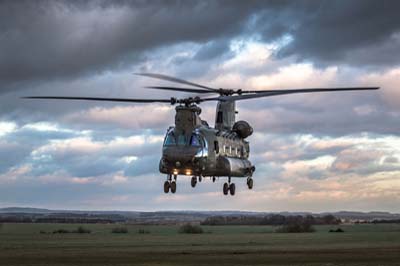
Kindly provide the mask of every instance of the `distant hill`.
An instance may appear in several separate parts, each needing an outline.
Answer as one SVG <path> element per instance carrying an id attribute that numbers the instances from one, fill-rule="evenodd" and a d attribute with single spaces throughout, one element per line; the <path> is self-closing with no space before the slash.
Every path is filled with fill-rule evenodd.
<path id="1" fill-rule="evenodd" d="M 221 216 L 225 217 L 232 216 L 254 216 L 261 217 L 273 214 L 279 214 L 285 216 L 294 216 L 298 215 L 303 216 L 308 215 L 312 215 L 316 217 L 331 214 L 337 218 L 353 221 L 358 220 L 364 221 L 381 220 L 389 220 L 400 219 L 400 214 L 395 214 L 387 212 L 358 212 L 348 211 L 316 213 L 306 212 L 264 212 L 242 211 L 158 211 L 152 212 L 130 211 L 92 211 L 70 210 L 53 210 L 40 208 L 20 207 L 10 207 L 6 208 L 0 208 L 0 217 L 2 221 L 33 222 L 112 222 L 127 222 L 141 224 L 167 224 L 189 222 L 200 222 L 209 217 L 216 216 Z"/>
<path id="2" fill-rule="evenodd" d="M 367 220 L 386 219 L 400 219 L 400 214 L 395 214 L 388 212 L 380 212 L 376 211 L 370 212 L 361 212 L 343 211 L 339 211 L 341 212 L 337 212 L 331 213 L 331 214 L 338 218 L 344 219 L 355 220 Z"/>
<path id="3" fill-rule="evenodd" d="M 43 213 L 48 213 L 57 212 L 51 210 L 38 208 L 22 207 L 8 207 L 6 208 L 0 208 L 0 213 L 38 213 L 36 214 Z"/>

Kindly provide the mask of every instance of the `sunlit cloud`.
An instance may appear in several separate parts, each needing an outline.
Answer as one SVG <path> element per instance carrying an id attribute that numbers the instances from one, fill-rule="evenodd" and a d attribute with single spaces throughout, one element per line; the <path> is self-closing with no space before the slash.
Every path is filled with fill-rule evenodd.
<path id="1" fill-rule="evenodd" d="M 0 122 L 0 137 L 13 132 L 17 127 L 15 123 L 11 122 Z"/>
<path id="2" fill-rule="evenodd" d="M 46 5 L 24 2 L 6 3 L 13 12 L 1 13 L 7 34 L 0 35 L 0 47 L 4 55 L 0 63 L 0 160 L 0 205 L 28 205 L 59 208 L 147 210 L 188 209 L 283 211 L 383 210 L 397 211 L 400 203 L 400 93 L 399 24 L 390 23 L 377 30 L 352 20 L 367 21 L 379 26 L 383 19 L 398 22 L 398 3 L 384 13 L 373 1 L 355 2 L 327 2 L 310 15 L 309 4 L 285 2 L 274 4 L 264 1 L 248 3 L 211 1 L 202 3 L 122 2 L 107 4 L 96 1 L 81 3 L 59 1 Z M 174 124 L 175 107 L 168 104 L 140 104 L 69 101 L 36 101 L 19 98 L 32 95 L 82 96 L 132 98 L 184 98 L 193 94 L 148 89 L 144 86 L 169 85 L 173 83 L 132 75 L 139 72 L 153 72 L 176 76 L 209 86 L 257 90 L 316 87 L 379 86 L 380 91 L 305 94 L 241 101 L 237 103 L 237 119 L 249 121 L 255 132 L 249 139 L 251 152 L 250 159 L 256 166 L 254 190 L 248 191 L 244 179 L 234 179 L 238 189 L 235 197 L 224 197 L 222 193 L 223 177 L 213 183 L 208 179 L 191 189 L 189 177 L 179 177 L 177 194 L 163 194 L 162 185 L 166 178 L 157 171 L 166 128 Z M 203 103 L 201 116 L 213 127 L 215 116 L 215 103 Z M 351 11 L 357 10 L 357 15 L 343 20 L 341 14 L 344 9 Z"/>

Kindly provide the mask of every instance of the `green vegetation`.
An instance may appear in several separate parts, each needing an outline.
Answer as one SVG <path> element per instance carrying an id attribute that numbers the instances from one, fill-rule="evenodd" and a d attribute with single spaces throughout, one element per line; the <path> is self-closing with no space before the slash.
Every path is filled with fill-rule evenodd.
<path id="1" fill-rule="evenodd" d="M 139 229 L 138 232 L 138 234 L 148 234 L 151 232 L 149 230 L 143 229 Z"/>
<path id="2" fill-rule="evenodd" d="M 52 234 L 52 232 L 61 228 L 69 231 L 75 231 L 79 225 L 75 224 L 20 224 L 4 223 L 0 235 L 0 264 L 17 266 L 30 265 L 50 265 L 54 266 L 113 265 L 119 266 L 138 265 L 208 265 L 212 264 L 225 265 L 300 265 L 304 266 L 329 265 L 363 266 L 384 265 L 399 265 L 400 257 L 400 224 L 374 224 L 340 225 L 343 233 L 329 233 L 329 230 L 336 230 L 338 225 L 314 225 L 315 232 L 309 234 L 299 233 L 283 234 L 274 232 L 277 227 L 271 226 L 200 226 L 206 234 L 179 234 L 179 226 L 124 225 L 129 232 L 122 234 L 113 234 L 111 230 L 117 226 L 113 224 L 85 224 L 84 228 L 91 231 L 91 234 Z M 152 234 L 138 233 L 140 229 Z M 51 233 L 41 234 L 40 231 Z"/>
<path id="3" fill-rule="evenodd" d="M 128 233 L 128 229 L 125 227 L 116 227 L 112 229 L 112 233 L 117 233 L 124 234 Z"/>
<path id="4" fill-rule="evenodd" d="M 277 228 L 276 232 L 279 233 L 308 233 L 315 232 L 315 230 L 313 226 L 309 223 L 305 222 L 294 222 L 292 223 L 287 224 L 280 226 L 282 227 Z"/>
<path id="5" fill-rule="evenodd" d="M 335 229 L 337 230 L 333 229 L 330 229 L 329 232 L 330 232 L 333 233 L 331 232 L 336 233 L 342 233 L 345 231 L 343 229 L 339 228 Z"/>
<path id="6" fill-rule="evenodd" d="M 192 234 L 201 234 L 203 233 L 203 229 L 199 226 L 190 224 L 184 224 L 186 225 L 182 225 L 179 229 L 179 233 Z"/>
<path id="7" fill-rule="evenodd" d="M 271 214 L 264 216 L 245 215 L 223 216 L 215 216 L 207 217 L 200 225 L 273 225 L 273 226 L 289 224 L 298 223 L 307 223 L 313 225 L 330 225 L 339 224 L 341 220 L 330 214 L 322 216 L 318 216 L 308 215 L 304 216 L 300 215 L 291 215 L 287 216 L 279 214 Z"/>
<path id="8" fill-rule="evenodd" d="M 53 229 L 52 234 L 67 234 L 71 233 L 80 234 L 90 234 L 91 232 L 92 231 L 82 226 L 79 226 L 77 229 L 73 230 L 69 230 L 61 228 L 61 229 L 54 230 Z M 51 233 L 44 230 L 40 230 L 39 233 L 42 234 L 46 234 Z"/>

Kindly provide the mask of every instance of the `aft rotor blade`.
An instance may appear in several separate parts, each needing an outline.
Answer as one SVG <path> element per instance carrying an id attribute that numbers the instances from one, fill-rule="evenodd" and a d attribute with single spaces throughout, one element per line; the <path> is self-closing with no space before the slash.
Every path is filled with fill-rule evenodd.
<path id="1" fill-rule="evenodd" d="M 229 101 L 249 99 L 255 98 L 268 97 L 280 95 L 290 94 L 303 93 L 326 92 L 339 91 L 357 91 L 372 90 L 376 90 L 380 88 L 378 87 L 353 87 L 351 88 L 318 88 L 300 89 L 278 90 L 251 91 L 244 91 L 241 93 L 252 93 L 252 94 L 232 96 L 221 96 L 220 99 L 224 101 Z"/>
<path id="2" fill-rule="evenodd" d="M 47 99 L 68 100 L 80 100 L 97 101 L 118 102 L 127 102 L 146 103 L 160 102 L 163 103 L 171 103 L 171 99 L 139 99 L 119 98 L 108 98 L 88 97 L 69 97 L 49 96 L 30 96 L 28 97 L 23 97 L 21 98 L 28 99 Z"/>
<path id="3" fill-rule="evenodd" d="M 205 89 L 206 90 L 213 91 L 217 92 L 218 90 L 217 89 L 202 85 L 191 82 L 185 80 L 170 76 L 160 74 L 150 73 L 134 73 L 137 75 L 145 76 L 157 79 L 159 79 L 174 82 L 192 86 Z"/>
<path id="4" fill-rule="evenodd" d="M 201 89 L 187 88 L 174 87 L 160 86 L 148 86 L 144 88 L 154 89 L 165 90 L 179 91 L 183 92 L 198 93 L 213 93 L 213 91 L 209 91 Z"/>

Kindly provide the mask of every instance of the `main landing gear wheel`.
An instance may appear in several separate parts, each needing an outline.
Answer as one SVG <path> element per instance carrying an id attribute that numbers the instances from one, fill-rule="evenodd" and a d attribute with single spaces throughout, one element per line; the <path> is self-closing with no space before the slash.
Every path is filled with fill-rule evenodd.
<path id="1" fill-rule="evenodd" d="M 176 185 L 177 175 L 174 175 L 173 178 L 171 174 L 167 175 L 167 181 L 164 182 L 164 191 L 165 193 L 169 193 L 170 190 L 172 194 L 176 192 L 177 183 Z"/>
<path id="2" fill-rule="evenodd" d="M 251 178 L 250 177 L 247 181 L 247 183 L 248 189 L 252 189 L 253 187 L 253 179 Z"/>
<path id="3" fill-rule="evenodd" d="M 167 193 L 169 192 L 171 186 L 169 181 L 165 181 L 164 184 L 164 192 Z M 175 188 L 176 190 L 176 186 L 175 184 Z"/>
<path id="4" fill-rule="evenodd" d="M 223 188 L 223 193 L 224 195 L 228 195 L 229 187 L 228 183 L 224 183 Z"/>
<path id="5" fill-rule="evenodd" d="M 170 183 L 170 189 L 172 193 L 175 193 L 176 191 L 176 186 L 177 188 L 176 183 L 177 182 L 173 181 Z"/>
<path id="6" fill-rule="evenodd" d="M 191 179 L 191 186 L 193 189 L 196 185 L 197 183 L 197 179 L 194 175 Z"/>
<path id="7" fill-rule="evenodd" d="M 229 191 L 232 196 L 236 195 L 235 194 L 235 184 L 233 183 L 231 183 L 229 187 Z"/>
<path id="8" fill-rule="evenodd" d="M 235 193 L 236 188 L 234 183 L 231 183 L 231 178 L 229 175 L 228 179 L 228 183 L 224 183 L 223 188 L 223 194 L 227 196 L 229 191 L 232 196 L 236 194 Z"/>

